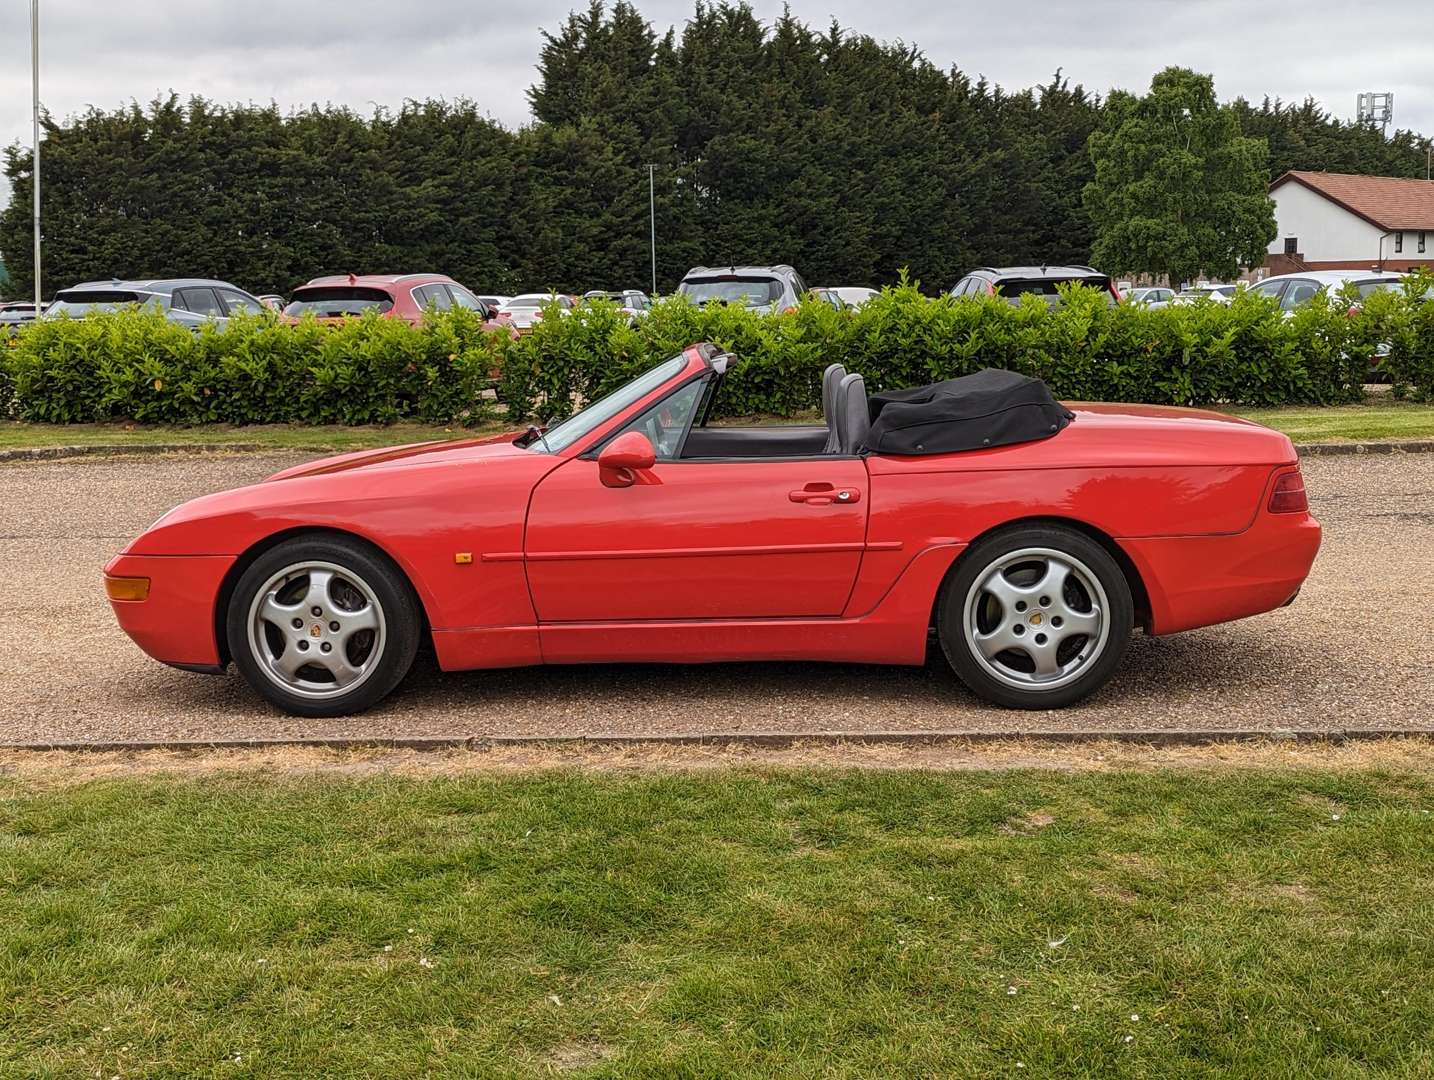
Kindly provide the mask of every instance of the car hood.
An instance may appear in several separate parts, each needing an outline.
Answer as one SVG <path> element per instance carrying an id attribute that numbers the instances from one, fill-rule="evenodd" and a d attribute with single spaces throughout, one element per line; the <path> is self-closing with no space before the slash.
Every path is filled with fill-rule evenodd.
<path id="1" fill-rule="evenodd" d="M 530 454 L 513 443 L 522 433 L 521 429 L 489 436 L 408 444 L 391 447 L 351 452 L 320 459 L 282 470 L 266 478 L 265 483 L 296 478 L 361 470 L 373 470 L 460 460 L 474 460 Z"/>

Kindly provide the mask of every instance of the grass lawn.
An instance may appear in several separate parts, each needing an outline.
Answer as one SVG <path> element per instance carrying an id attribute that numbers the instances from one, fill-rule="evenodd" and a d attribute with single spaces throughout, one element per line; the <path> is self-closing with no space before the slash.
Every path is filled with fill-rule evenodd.
<path id="1" fill-rule="evenodd" d="M 1434 1069 L 1434 817 L 1434 778 L 1429 773 L 1235 770 L 944 773 L 768 769 L 622 775 L 568 771 L 427 778 L 388 775 L 148 777 L 49 787 L 0 778 L 0 1076 L 827 1076 L 1428 1076 Z"/>
<path id="2" fill-rule="evenodd" d="M 1434 439 L 1434 405 L 1392 401 L 1386 398 L 1376 403 L 1326 407 L 1290 407 L 1250 410 L 1230 410 L 1236 414 L 1284 432 L 1296 443 L 1305 443 L 1350 440 Z"/>

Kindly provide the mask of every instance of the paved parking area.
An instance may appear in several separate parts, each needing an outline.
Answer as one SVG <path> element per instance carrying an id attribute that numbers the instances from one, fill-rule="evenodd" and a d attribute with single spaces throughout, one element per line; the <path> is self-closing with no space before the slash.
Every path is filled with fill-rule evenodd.
<path id="1" fill-rule="evenodd" d="M 446 674 L 423 668 L 385 705 L 359 717 L 322 721 L 288 718 L 267 707 L 237 678 L 180 673 L 145 658 L 118 629 L 101 592 L 99 571 L 109 556 L 173 504 L 198 494 L 256 479 L 301 459 L 294 455 L 220 455 L 92 459 L 0 464 L 0 741 L 520 734 L 543 735 L 757 731 L 1296 729 L 1424 727 L 1434 724 L 1434 622 L 1428 617 L 1428 598 L 1434 594 L 1434 454 L 1311 458 L 1304 468 L 1315 512 L 1325 526 L 1325 545 L 1301 598 L 1291 608 L 1242 622 L 1160 639 L 1136 637 L 1113 684 L 1081 706 L 1055 713 L 1018 713 L 981 706 L 944 668 L 900 669 L 847 665 L 611 666 Z"/>

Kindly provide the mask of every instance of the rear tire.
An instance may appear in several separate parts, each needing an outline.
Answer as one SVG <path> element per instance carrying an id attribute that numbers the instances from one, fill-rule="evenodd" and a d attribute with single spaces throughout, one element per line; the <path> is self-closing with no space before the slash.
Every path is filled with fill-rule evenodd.
<path id="1" fill-rule="evenodd" d="M 1060 708 L 1080 700 L 1107 683 L 1123 657 L 1133 625 L 1133 599 L 1123 571 L 1104 547 L 1084 534 L 1058 525 L 1031 525 L 1008 528 L 983 539 L 966 552 L 944 584 L 938 604 L 938 635 L 947 660 L 961 680 L 980 698 L 1005 707 L 1035 710 Z"/>
<path id="2" fill-rule="evenodd" d="M 420 606 L 407 579 L 383 556 L 358 540 L 334 536 L 295 539 L 264 553 L 245 570 L 236 584 L 225 620 L 229 651 L 243 677 L 261 696 L 290 714 L 309 717 L 331 717 L 361 712 L 384 698 L 401 682 L 412 666 L 422 628 Z"/>

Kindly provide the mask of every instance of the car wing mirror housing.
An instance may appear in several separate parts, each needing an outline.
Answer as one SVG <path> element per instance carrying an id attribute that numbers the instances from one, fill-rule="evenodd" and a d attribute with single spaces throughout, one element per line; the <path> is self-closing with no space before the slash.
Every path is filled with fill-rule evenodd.
<path id="1" fill-rule="evenodd" d="M 630 431 L 616 437 L 603 448 L 598 457 L 600 479 L 606 487 L 630 487 L 637 481 L 637 473 L 654 467 L 656 454 L 652 443 L 642 432 Z"/>

